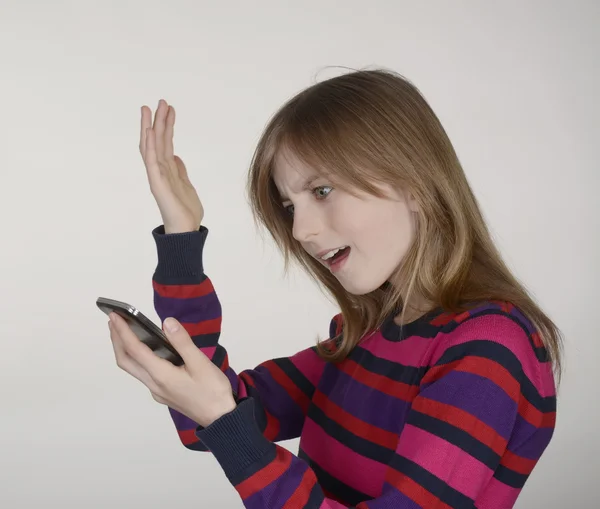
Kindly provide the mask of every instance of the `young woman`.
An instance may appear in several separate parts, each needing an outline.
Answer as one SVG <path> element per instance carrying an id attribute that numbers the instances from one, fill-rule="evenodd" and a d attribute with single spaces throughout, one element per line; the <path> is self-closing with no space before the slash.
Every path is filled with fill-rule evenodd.
<path id="1" fill-rule="evenodd" d="M 202 252 L 208 231 L 202 223 L 203 208 L 183 163 L 173 152 L 174 109 L 161 100 L 153 122 L 150 108 L 142 108 L 140 149 L 164 224 L 152 231 L 159 251 L 153 282 L 156 308 L 169 338 L 186 363 L 178 368 L 152 354 L 117 315 L 110 318 L 111 337 L 119 366 L 145 384 L 158 402 L 168 405 L 183 444 L 193 450 L 210 450 L 248 508 L 510 508 L 553 435 L 556 408 L 555 375 L 560 372 L 561 334 L 506 267 L 494 245 L 453 148 L 441 124 L 418 90 L 405 79 L 389 71 L 358 71 L 315 84 L 288 101 L 269 122 L 258 145 L 249 173 L 249 192 L 254 212 L 281 248 L 286 260 L 295 259 L 335 297 L 341 310 L 331 321 L 328 339 L 289 357 L 270 360 L 237 375 L 229 366 L 226 351 L 220 343 L 221 308 L 212 283 L 203 269 Z M 299 455 L 293 455 L 275 442 L 300 436 Z"/>

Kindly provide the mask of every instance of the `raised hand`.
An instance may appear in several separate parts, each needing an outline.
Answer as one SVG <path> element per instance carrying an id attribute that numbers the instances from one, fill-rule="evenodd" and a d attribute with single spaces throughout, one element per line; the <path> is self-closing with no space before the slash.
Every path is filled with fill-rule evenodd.
<path id="1" fill-rule="evenodd" d="M 146 168 L 150 188 L 159 208 L 166 234 L 189 232 L 198 230 L 202 222 L 204 213 L 202 204 L 194 187 L 188 177 L 186 168 L 182 160 L 174 154 L 173 136 L 174 132 L 175 116 L 174 108 L 161 99 L 155 112 L 154 123 L 152 123 L 152 113 L 149 107 L 141 106 L 141 127 L 139 148 Z"/>

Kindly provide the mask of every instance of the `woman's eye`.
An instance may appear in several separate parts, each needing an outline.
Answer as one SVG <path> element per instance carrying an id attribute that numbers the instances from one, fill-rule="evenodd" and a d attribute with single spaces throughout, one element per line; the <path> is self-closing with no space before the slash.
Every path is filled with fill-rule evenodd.
<path id="1" fill-rule="evenodd" d="M 330 186 L 319 186 L 315 188 L 312 190 L 313 193 L 317 199 L 323 199 L 327 197 L 331 192 L 334 189 Z"/>
<path id="2" fill-rule="evenodd" d="M 322 200 L 326 198 L 330 194 L 333 189 L 331 186 L 319 186 L 312 189 L 311 192 L 316 198 L 318 200 Z M 294 214 L 294 204 L 290 204 L 283 207 L 286 213 L 293 217 Z"/>

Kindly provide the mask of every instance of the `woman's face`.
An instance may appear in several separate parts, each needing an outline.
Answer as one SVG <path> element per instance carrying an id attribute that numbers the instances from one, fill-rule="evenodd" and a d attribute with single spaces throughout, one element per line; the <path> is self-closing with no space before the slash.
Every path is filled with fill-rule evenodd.
<path id="1" fill-rule="evenodd" d="M 386 196 L 382 198 L 356 191 L 356 196 L 336 187 L 324 177 L 289 154 L 280 155 L 276 159 L 273 178 L 283 204 L 293 216 L 293 236 L 308 253 L 329 269 L 347 291 L 356 295 L 366 294 L 376 289 L 386 282 L 399 265 L 414 240 L 416 204 L 410 196 L 386 186 L 379 186 Z"/>

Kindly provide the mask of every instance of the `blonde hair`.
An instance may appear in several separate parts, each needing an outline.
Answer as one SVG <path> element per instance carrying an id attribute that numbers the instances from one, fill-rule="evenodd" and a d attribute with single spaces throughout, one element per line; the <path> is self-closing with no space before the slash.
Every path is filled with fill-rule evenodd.
<path id="1" fill-rule="evenodd" d="M 375 331 L 391 312 L 409 307 L 411 296 L 415 295 L 449 312 L 461 312 L 482 301 L 503 301 L 516 306 L 535 326 L 558 375 L 561 370 L 561 333 L 507 268 L 492 240 L 477 202 L 453 147 L 439 120 L 417 88 L 402 76 L 387 70 L 364 70 L 351 72 L 317 83 L 297 94 L 279 109 L 267 125 L 255 150 L 248 177 L 248 194 L 255 221 L 266 228 L 283 253 L 286 269 L 292 257 L 334 297 L 340 308 L 343 321 L 343 333 L 332 341 L 317 343 L 319 355 L 327 361 L 336 362 L 343 360 L 365 335 Z M 327 268 L 307 253 L 292 235 L 292 219 L 284 209 L 272 177 L 276 156 L 286 150 L 320 173 L 326 174 L 349 190 L 358 189 L 380 197 L 377 182 L 408 190 L 418 203 L 416 236 L 408 252 L 387 284 L 365 295 L 349 295 Z"/>

